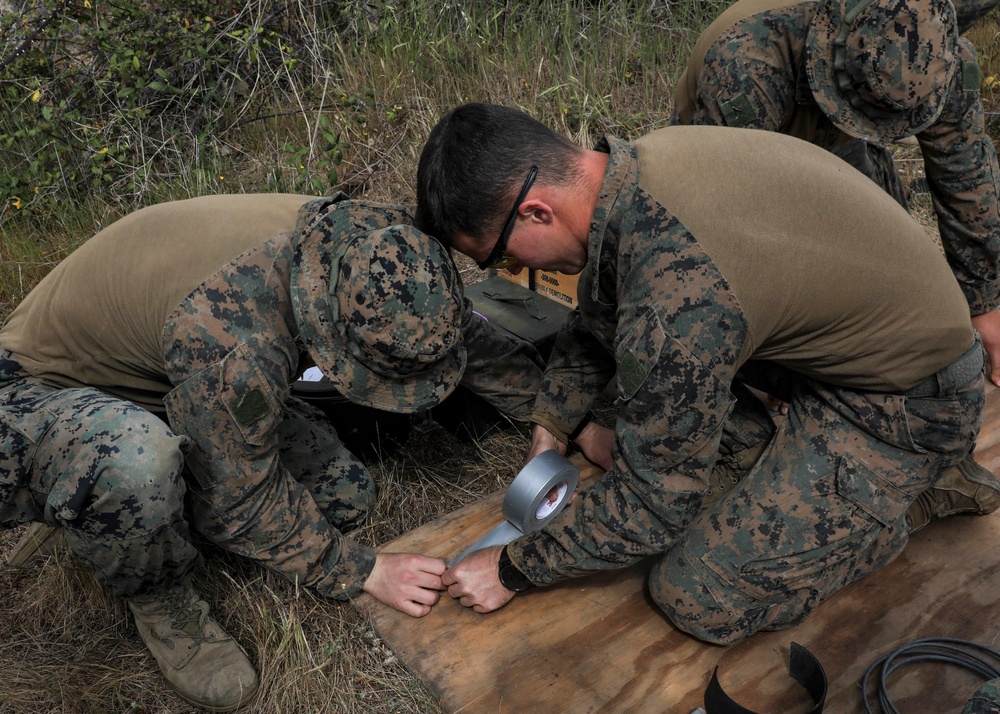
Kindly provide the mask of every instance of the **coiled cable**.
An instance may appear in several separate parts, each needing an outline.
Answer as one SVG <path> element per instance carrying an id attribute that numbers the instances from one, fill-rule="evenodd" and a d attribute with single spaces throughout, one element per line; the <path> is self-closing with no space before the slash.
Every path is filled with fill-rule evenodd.
<path id="1" fill-rule="evenodd" d="M 860 685 L 866 714 L 874 714 L 869 702 L 869 682 L 875 672 L 879 669 L 877 685 L 878 703 L 883 714 L 899 714 L 888 693 L 888 677 L 900 667 L 919 662 L 940 662 L 964 668 L 977 674 L 987 680 L 1000 678 L 1000 652 L 983 645 L 965 640 L 946 638 L 924 638 L 903 645 L 879 659 L 867 669 Z"/>

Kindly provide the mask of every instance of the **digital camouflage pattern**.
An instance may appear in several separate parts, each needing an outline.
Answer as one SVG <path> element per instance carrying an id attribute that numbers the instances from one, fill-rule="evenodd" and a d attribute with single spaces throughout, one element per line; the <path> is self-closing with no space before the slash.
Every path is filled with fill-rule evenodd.
<path id="1" fill-rule="evenodd" d="M 454 389 L 464 371 L 466 356 L 461 334 L 462 290 L 457 270 L 443 245 L 412 228 L 412 219 L 402 207 L 368 207 L 363 211 L 336 210 L 336 204 L 324 199 L 303 206 L 296 226 L 295 255 L 292 270 L 292 301 L 301 326 L 301 338 L 319 367 L 342 393 L 356 403 L 390 411 L 415 412 L 436 405 Z M 348 239 L 367 232 L 363 240 Z"/>
<path id="2" fill-rule="evenodd" d="M 294 250 L 287 234 L 268 241 L 244 254 L 206 281 L 170 314 L 162 330 L 166 376 L 175 388 L 163 398 L 172 430 L 187 435 L 193 443 L 186 462 L 191 478 L 192 523 L 204 535 L 223 548 L 254 559 L 327 596 L 355 594 L 374 565 L 374 551 L 345 537 L 336 524 L 329 522 L 305 486 L 294 479 L 280 459 L 279 430 L 299 362 L 298 328 L 289 291 Z M 364 493 L 367 485 L 360 483 L 353 487 Z"/>
<path id="3" fill-rule="evenodd" d="M 287 474 L 280 460 L 278 428 L 297 364 L 298 338 L 322 371 L 352 399 L 383 408 L 408 409 L 405 400 L 411 397 L 421 408 L 435 404 L 457 384 L 465 361 L 460 322 L 462 295 L 454 267 L 444 250 L 408 226 L 388 226 L 408 219 L 403 209 L 321 199 L 301 207 L 294 237 L 274 239 L 241 256 L 189 296 L 168 319 L 163 331 L 167 376 L 176 387 L 164 399 L 170 424 L 195 443 L 187 463 L 197 483 L 193 498 L 196 526 L 218 545 L 260 561 L 326 596 L 349 597 L 359 591 L 374 565 L 374 551 L 347 538 L 325 518 L 305 487 Z M 344 486 L 360 494 L 369 493 L 368 486 L 347 479 Z M 410 345 L 409 339 L 426 338 L 428 345 Z M 346 470 L 366 477 L 363 468 Z M 419 370 L 417 379 L 407 380 L 412 370 Z"/>
<path id="4" fill-rule="evenodd" d="M 1000 679 L 994 679 L 986 682 L 979 688 L 966 704 L 961 713 L 962 714 L 1000 714 Z"/>
<path id="5" fill-rule="evenodd" d="M 855 391 L 791 374 L 790 414 L 779 427 L 769 426 L 736 381 L 751 328 L 725 278 L 686 226 L 642 189 L 635 148 L 610 136 L 599 147 L 611 153 L 591 227 L 587 264 L 579 281 L 579 307 L 558 338 L 531 418 L 561 435 L 579 419 L 613 373 L 617 387 L 614 465 L 601 480 L 584 491 L 544 530 L 518 538 L 507 548 L 513 562 L 536 584 L 627 565 L 647 556 L 662 555 L 648 581 L 653 597 L 679 628 L 711 642 L 732 643 L 760 629 L 785 627 L 800 621 L 824 598 L 889 561 L 906 543 L 905 511 L 911 501 L 949 467 L 967 458 L 973 449 L 983 410 L 982 349 L 978 342 L 962 357 L 961 384 L 943 382 L 931 399 Z M 708 491 L 735 475 L 745 474 L 736 489 L 703 510 Z M 767 444 L 756 465 L 740 458 L 759 450 Z M 763 347 L 769 336 L 754 335 Z"/>
<path id="6" fill-rule="evenodd" d="M 33 520 L 64 527 L 68 544 L 115 594 L 126 596 L 154 591 L 166 583 L 182 581 L 200 558 L 190 541 L 188 527 L 183 517 L 185 487 L 181 473 L 188 440 L 171 432 L 165 423 L 146 410 L 93 389 L 65 389 L 30 377 L 0 349 L 0 527 L 9 528 Z"/>
<path id="7" fill-rule="evenodd" d="M 757 631 L 788 628 L 802 622 L 819 603 L 853 581 L 886 565 L 903 549 L 910 535 L 905 513 L 912 500 L 966 456 L 981 426 L 984 396 L 981 377 L 971 384 L 953 385 L 951 391 L 925 400 L 839 389 L 804 379 L 795 388 L 788 413 L 763 455 L 730 497 L 700 513 L 681 543 L 655 565 L 649 580 L 651 595 L 677 626 L 698 637 L 721 645 L 735 642 Z"/>
<path id="8" fill-rule="evenodd" d="M 95 389 L 74 389 L 32 377 L 8 359 L 10 378 L 0 374 L 0 525 L 8 527 L 34 519 L 65 526 L 70 544 L 116 592 L 129 596 L 174 581 L 188 570 L 198 555 L 187 542 L 181 504 L 188 500 L 191 527 L 226 549 L 252 558 L 328 596 L 342 598 L 357 593 L 374 564 L 374 552 L 342 534 L 365 517 L 376 489 L 365 467 L 347 451 L 321 413 L 290 395 L 290 385 L 309 364 L 292 296 L 293 277 L 323 281 L 317 292 L 330 293 L 322 268 L 295 272 L 297 258 L 333 266 L 331 258 L 345 243 L 371 241 L 372 231 L 362 227 L 389 214 L 409 220 L 401 209 L 339 199 L 305 205 L 303 213 L 319 206 L 342 225 L 357 226 L 309 255 L 297 251 L 293 232 L 280 234 L 248 250 L 199 285 L 154 331 L 162 335 L 164 400 L 169 426 L 146 410 Z M 457 283 L 442 279 L 431 263 L 422 263 L 420 276 L 437 287 L 413 286 L 410 294 L 399 288 L 407 267 L 392 264 L 413 243 L 413 255 L 428 255 L 423 238 L 407 228 L 382 230 L 388 249 L 365 253 L 379 260 L 356 264 L 380 270 L 371 280 L 362 271 L 341 273 L 348 295 L 374 299 L 383 318 L 398 307 L 411 322 L 417 315 L 398 301 L 433 294 L 447 297 L 449 308 L 430 317 L 452 319 L 457 324 L 432 326 L 449 356 L 465 343 L 470 345 L 468 384 L 513 418 L 526 419 L 541 374 L 534 349 L 504 337 L 474 316 Z M 374 358 L 358 349 L 354 357 L 391 369 L 391 351 Z M 461 375 L 437 373 L 434 384 L 453 384 Z M 139 320 L 159 314 L 137 301 Z M 453 277 L 451 260 L 445 255 L 439 271 Z M 383 344 L 375 333 L 367 346 Z M 312 238 L 322 230 L 314 220 Z M 134 325 L 119 325 L 125 335 Z"/>
<path id="9" fill-rule="evenodd" d="M 813 0 L 781 6 L 781 2 L 749 4 L 742 0 L 723 13 L 700 37 L 676 89 L 674 123 L 745 127 L 786 133 L 837 153 L 898 198 L 901 193 L 898 178 L 887 180 L 887 154 L 874 164 L 866 159 L 866 153 L 842 145 L 853 140 L 822 108 L 810 86 L 806 40 L 818 18 L 825 17 L 825 3 Z M 980 74 L 973 46 L 962 38 L 953 50 L 957 54 L 936 120 L 916 133 L 944 247 L 949 262 L 975 316 L 1000 307 L 1000 287 L 996 268 L 1000 251 L 1000 212 L 997 183 L 1000 172 L 993 143 L 985 131 L 984 110 L 979 96 Z M 890 119 L 877 136 L 901 136 L 921 129 L 918 124 L 901 131 L 898 118 Z M 882 126 L 877 115 L 854 110 L 858 122 L 872 122 L 873 129 Z"/>
<path id="10" fill-rule="evenodd" d="M 956 57 L 958 35 L 954 9 L 950 0 L 824 0 L 810 23 L 806 42 L 805 69 L 812 95 L 828 118 L 843 131 L 851 136 L 884 144 L 921 132 L 937 119 L 942 110 L 955 74 L 962 72 Z"/>

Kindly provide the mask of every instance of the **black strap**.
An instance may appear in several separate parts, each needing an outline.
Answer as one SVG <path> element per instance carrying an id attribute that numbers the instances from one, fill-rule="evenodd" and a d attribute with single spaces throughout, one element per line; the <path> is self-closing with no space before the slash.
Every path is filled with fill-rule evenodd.
<path id="1" fill-rule="evenodd" d="M 805 648 L 793 642 L 790 646 L 790 659 L 789 674 L 807 690 L 815 704 L 808 714 L 822 714 L 828 687 L 827 680 L 823 667 L 815 656 Z M 742 706 L 729 697 L 722 688 L 718 678 L 718 667 L 716 667 L 705 694 L 705 714 L 755 714 L 754 712 Z"/>

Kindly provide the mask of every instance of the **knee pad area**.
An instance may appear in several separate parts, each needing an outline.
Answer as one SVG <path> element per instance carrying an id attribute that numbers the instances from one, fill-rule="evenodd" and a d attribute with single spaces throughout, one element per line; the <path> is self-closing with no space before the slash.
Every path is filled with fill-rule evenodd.
<path id="1" fill-rule="evenodd" d="M 86 531 L 112 531 L 125 533 L 132 529 L 154 530 L 175 522 L 183 513 L 185 487 L 182 474 L 186 438 L 175 436 L 165 431 L 156 439 L 148 432 L 126 434 L 94 449 L 81 449 L 71 468 L 59 475 L 48 494 L 45 511 L 46 519 Z"/>
<path id="2" fill-rule="evenodd" d="M 677 546 L 655 564 L 648 579 L 649 590 L 653 599 L 677 628 L 705 642 L 721 645 L 733 644 L 762 628 L 764 610 L 753 605 L 743 594 L 728 587 L 700 562 L 696 564 Z"/>

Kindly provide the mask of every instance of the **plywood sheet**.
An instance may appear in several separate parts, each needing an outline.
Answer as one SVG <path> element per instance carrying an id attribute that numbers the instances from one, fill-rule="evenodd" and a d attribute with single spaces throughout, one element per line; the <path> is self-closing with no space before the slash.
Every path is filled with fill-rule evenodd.
<path id="1" fill-rule="evenodd" d="M 852 585 L 824 603 L 805 623 L 788 631 L 758 634 L 730 648 L 704 644 L 674 629 L 645 592 L 648 563 L 522 593 L 495 614 L 479 615 L 445 596 L 428 617 L 414 620 L 365 596 L 359 600 L 385 641 L 451 712 L 665 712 L 687 714 L 703 703 L 703 694 L 716 664 L 725 690 L 744 706 L 759 712 L 806 712 L 811 705 L 808 695 L 788 675 L 788 647 L 793 640 L 811 650 L 823 664 L 830 682 L 828 712 L 863 712 L 858 685 L 865 670 L 875 659 L 905 642 L 922 637 L 954 637 L 989 644 L 1000 639 L 1000 514 L 983 517 L 955 517 L 931 524 L 913 536 L 905 552 L 885 569 Z M 901 671 L 892 678 L 890 691 L 901 712 L 958 711 L 980 682 L 975 676 L 945 665 L 919 665 Z M 403 536 L 387 545 L 386 550 L 418 552 L 449 558 L 500 522 L 500 492 Z M 978 455 L 979 461 L 995 471 L 1000 467 L 1000 394 L 992 387 Z M 584 467 L 584 476 L 598 477 L 593 467 Z"/>

